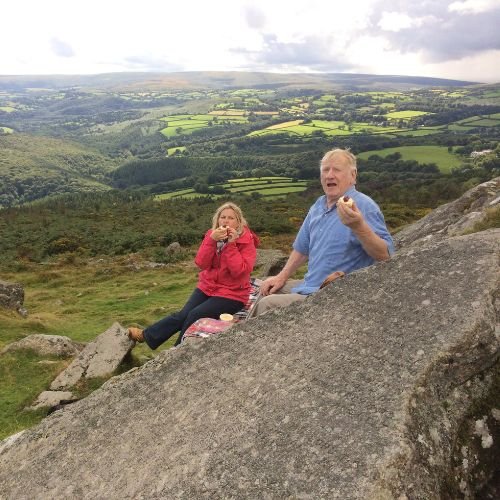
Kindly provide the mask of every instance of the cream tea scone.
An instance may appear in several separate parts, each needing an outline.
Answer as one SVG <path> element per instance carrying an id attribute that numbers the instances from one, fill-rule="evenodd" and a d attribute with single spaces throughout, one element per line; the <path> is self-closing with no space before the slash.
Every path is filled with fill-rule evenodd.
<path id="1" fill-rule="evenodd" d="M 353 199 L 346 195 L 341 197 L 340 197 L 336 204 L 342 204 L 350 208 L 352 208 L 353 203 Z"/>

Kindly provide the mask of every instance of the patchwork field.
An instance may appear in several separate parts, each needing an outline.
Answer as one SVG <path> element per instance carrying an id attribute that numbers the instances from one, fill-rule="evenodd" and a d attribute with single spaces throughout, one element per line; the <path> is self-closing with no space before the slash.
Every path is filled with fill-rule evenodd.
<path id="1" fill-rule="evenodd" d="M 252 132 L 248 136 L 260 136 L 281 133 L 305 137 L 321 133 L 327 136 L 347 135 L 356 134 L 392 134 L 407 130 L 393 126 L 385 127 L 366 123 L 354 122 L 349 124 L 343 121 L 316 120 L 312 120 L 305 122 L 305 120 L 294 120 L 285 122 L 260 130 Z"/>
<path id="2" fill-rule="evenodd" d="M 373 155 L 377 155 L 383 157 L 398 152 L 402 155 L 402 160 L 414 160 L 420 163 L 435 163 L 442 172 L 449 172 L 452 168 L 460 166 L 461 160 L 452 153 L 449 152 L 447 147 L 441 146 L 403 146 L 405 147 L 388 148 L 383 150 L 363 152 L 358 155 L 361 158 L 366 159 Z"/>
<path id="3" fill-rule="evenodd" d="M 216 187 L 224 189 L 225 194 L 213 193 L 200 193 L 191 188 L 162 194 L 155 196 L 155 200 L 182 198 L 191 198 L 210 195 L 216 197 L 223 196 L 228 193 L 234 193 L 251 195 L 253 193 L 258 193 L 262 196 L 268 198 L 272 198 L 285 196 L 290 193 L 301 192 L 305 190 L 308 185 L 308 181 L 300 180 L 294 180 L 288 177 L 263 177 L 259 178 L 230 179 L 227 183 L 209 186 L 209 191 Z"/>
<path id="4" fill-rule="evenodd" d="M 162 118 L 161 120 L 164 121 L 166 126 L 160 132 L 167 137 L 172 137 L 184 134 L 190 134 L 196 131 L 209 127 L 235 124 L 248 122 L 248 117 L 238 114 L 226 114 L 222 115 L 214 114 L 198 114 L 196 115 L 175 115 Z"/>

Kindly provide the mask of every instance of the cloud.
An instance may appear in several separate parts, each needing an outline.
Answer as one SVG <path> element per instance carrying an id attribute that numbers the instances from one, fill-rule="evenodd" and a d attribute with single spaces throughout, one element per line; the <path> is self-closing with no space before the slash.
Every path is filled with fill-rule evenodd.
<path id="1" fill-rule="evenodd" d="M 392 31 L 397 32 L 403 29 L 411 27 L 413 23 L 412 19 L 408 15 L 395 12 L 384 12 L 378 24 L 381 29 L 385 31 Z"/>
<path id="2" fill-rule="evenodd" d="M 415 52 L 421 52 L 426 62 L 442 62 L 460 59 L 478 53 L 491 50 L 500 50 L 500 2 L 485 1 L 482 6 L 482 10 L 469 11 L 464 8 L 471 5 L 468 0 L 464 2 L 431 2 L 425 0 L 416 4 L 408 0 L 403 0 L 398 3 L 399 11 L 394 10 L 395 2 L 387 0 L 381 0 L 372 15 L 370 33 L 375 36 L 383 35 L 389 43 L 391 49 L 404 53 Z M 387 22 L 393 19 L 396 28 L 391 29 Z M 400 20 L 407 20 L 405 25 Z M 458 4 L 464 7 L 459 9 Z"/>
<path id="3" fill-rule="evenodd" d="M 265 27 L 266 21 L 266 17 L 264 13 L 259 9 L 253 6 L 247 6 L 244 10 L 244 16 L 247 24 L 250 28 L 255 29 L 261 29 Z"/>
<path id="4" fill-rule="evenodd" d="M 50 46 L 52 51 L 56 56 L 69 58 L 75 56 L 75 53 L 73 49 L 70 44 L 57 38 L 54 37 L 50 39 Z"/>
<path id="5" fill-rule="evenodd" d="M 291 68 L 295 71 L 303 70 L 312 71 L 341 72 L 352 67 L 344 58 L 335 54 L 332 48 L 331 41 L 327 38 L 322 38 L 314 36 L 310 36 L 301 41 L 291 42 L 282 42 L 277 39 L 276 35 L 272 34 L 265 34 L 263 37 L 263 46 L 261 50 L 256 50 L 252 52 L 244 48 L 237 49 L 233 49 L 234 52 L 243 53 L 250 57 L 254 63 L 258 64 L 272 70 L 286 70 Z"/>
<path id="6" fill-rule="evenodd" d="M 498 8 L 499 2 L 498 0 L 465 0 L 461 1 L 456 1 L 450 4 L 447 8 L 451 11 L 455 11 L 461 13 L 475 13 L 484 12 Z"/>

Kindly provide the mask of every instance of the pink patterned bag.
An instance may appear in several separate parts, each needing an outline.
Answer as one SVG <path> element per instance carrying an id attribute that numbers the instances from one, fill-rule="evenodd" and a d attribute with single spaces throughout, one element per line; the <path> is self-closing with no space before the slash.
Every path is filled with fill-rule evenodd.
<path id="1" fill-rule="evenodd" d="M 231 322 L 210 318 L 201 318 L 194 323 L 186 330 L 182 339 L 182 343 L 187 338 L 206 338 L 226 330 L 239 321 L 243 321 L 248 317 L 256 302 L 259 296 L 261 280 L 252 277 L 250 281 L 251 286 L 251 290 L 248 302 L 241 310 L 234 314 L 234 320 Z"/>

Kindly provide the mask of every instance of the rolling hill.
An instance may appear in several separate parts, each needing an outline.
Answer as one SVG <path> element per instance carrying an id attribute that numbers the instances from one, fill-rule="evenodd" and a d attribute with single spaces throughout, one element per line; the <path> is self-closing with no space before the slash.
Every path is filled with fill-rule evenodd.
<path id="1" fill-rule="evenodd" d="M 21 134 L 0 135 L 0 206 L 6 206 L 16 203 L 28 202 L 48 195 L 84 191 L 101 191 L 109 189 L 105 182 L 105 174 L 115 168 L 115 162 L 96 152 L 79 144 L 59 139 Z"/>
<path id="2" fill-rule="evenodd" d="M 373 90 L 378 88 L 402 90 L 416 87 L 445 86 L 453 86 L 457 87 L 471 85 L 475 82 L 413 76 L 393 75 L 378 75 L 339 73 L 310 74 L 304 73 L 297 73 L 231 72 L 214 71 L 216 72 L 132 73 L 116 73 L 92 75 L 42 75 L 20 76 L 0 76 L 0 89 L 7 90 L 59 88 L 75 87 L 82 88 L 95 88 L 111 90 L 123 90 L 192 89 L 228 89 L 240 87 L 262 88 L 297 87 L 304 88 L 348 90 L 360 89 Z"/>

